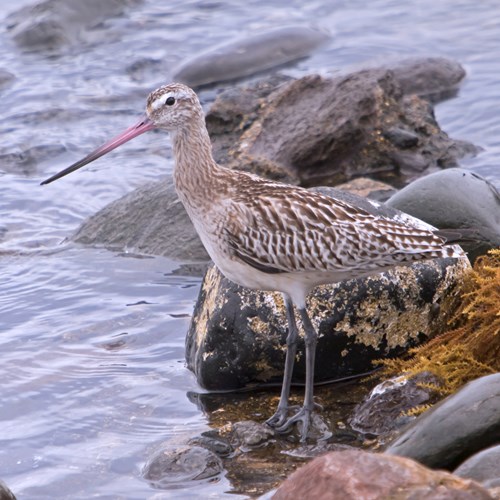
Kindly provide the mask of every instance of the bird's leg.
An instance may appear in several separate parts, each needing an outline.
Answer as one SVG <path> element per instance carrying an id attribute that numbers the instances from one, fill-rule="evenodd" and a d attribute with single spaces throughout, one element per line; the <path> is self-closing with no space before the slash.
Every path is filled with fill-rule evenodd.
<path id="1" fill-rule="evenodd" d="M 316 406 L 313 399 L 314 379 L 315 355 L 317 340 L 317 333 L 311 322 L 306 309 L 304 308 L 299 309 L 305 332 L 306 369 L 305 395 L 303 407 L 294 415 L 290 418 L 280 427 L 276 429 L 279 432 L 283 432 L 289 429 L 291 425 L 301 421 L 301 442 L 305 442 L 307 437 L 311 422 L 311 414 Z"/>
<path id="2" fill-rule="evenodd" d="M 277 409 L 274 415 L 269 418 L 266 422 L 270 427 L 279 427 L 283 425 L 288 416 L 289 405 L 288 405 L 294 361 L 296 356 L 298 336 L 298 330 L 295 319 L 293 303 L 287 295 L 284 295 L 288 328 L 288 334 L 286 340 L 286 356 L 284 373 L 280 399 Z"/>

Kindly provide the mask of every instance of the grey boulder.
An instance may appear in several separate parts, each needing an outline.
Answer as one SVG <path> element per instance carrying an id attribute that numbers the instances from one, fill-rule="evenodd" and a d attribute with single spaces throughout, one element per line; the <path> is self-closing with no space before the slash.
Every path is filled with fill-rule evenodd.
<path id="1" fill-rule="evenodd" d="M 456 393 L 437 404 L 418 418 L 387 448 L 386 453 L 412 458 L 430 467 L 453 469 L 471 455 L 500 441 L 500 373 L 482 377 L 469 383 Z"/>

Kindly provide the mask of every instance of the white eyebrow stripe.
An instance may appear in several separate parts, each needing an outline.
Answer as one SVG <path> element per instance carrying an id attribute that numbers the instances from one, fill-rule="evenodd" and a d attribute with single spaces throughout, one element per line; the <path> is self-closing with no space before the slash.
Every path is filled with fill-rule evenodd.
<path id="1" fill-rule="evenodd" d="M 151 106 L 153 110 L 156 110 L 160 108 L 164 105 L 167 98 L 173 95 L 171 94 L 173 93 L 167 93 L 169 94 L 165 94 L 156 99 L 152 102 Z"/>
<path id="2" fill-rule="evenodd" d="M 165 101 L 170 97 L 174 97 L 177 100 L 184 98 L 188 98 L 189 94 L 185 92 L 177 91 L 173 92 L 168 92 L 164 94 L 163 94 L 152 102 L 151 106 L 153 110 L 157 110 L 165 105 Z"/>

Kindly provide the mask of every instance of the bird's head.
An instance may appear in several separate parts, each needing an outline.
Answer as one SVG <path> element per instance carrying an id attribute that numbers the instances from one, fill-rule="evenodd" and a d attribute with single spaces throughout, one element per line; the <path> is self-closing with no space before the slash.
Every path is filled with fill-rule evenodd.
<path id="1" fill-rule="evenodd" d="M 195 92 L 185 85 L 177 83 L 166 85 L 157 89 L 150 94 L 147 101 L 146 113 L 149 120 L 157 127 L 171 132 L 175 132 L 180 130 L 197 120 L 203 115 L 202 109 L 197 96 Z"/>
<path id="2" fill-rule="evenodd" d="M 203 119 L 203 112 L 197 96 L 193 90 L 183 84 L 173 83 L 159 88 L 150 94 L 147 101 L 146 113 L 140 121 L 120 134 L 104 144 L 83 158 L 60 172 L 45 180 L 40 184 L 48 184 L 86 165 L 139 135 L 156 128 L 160 128 L 172 132 L 182 131 L 196 120 Z"/>

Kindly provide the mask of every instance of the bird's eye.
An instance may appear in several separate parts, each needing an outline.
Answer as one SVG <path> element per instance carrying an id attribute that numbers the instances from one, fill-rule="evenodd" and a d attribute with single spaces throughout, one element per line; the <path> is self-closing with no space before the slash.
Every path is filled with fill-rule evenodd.
<path id="1" fill-rule="evenodd" d="M 167 98 L 165 102 L 166 105 L 171 106 L 175 103 L 175 98 L 171 96 Z"/>

